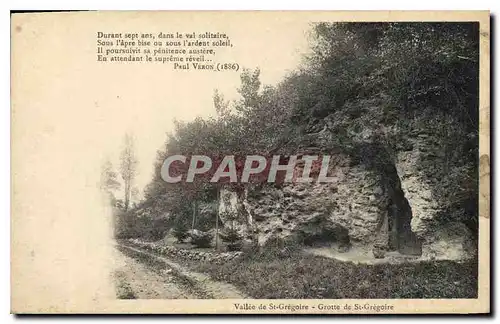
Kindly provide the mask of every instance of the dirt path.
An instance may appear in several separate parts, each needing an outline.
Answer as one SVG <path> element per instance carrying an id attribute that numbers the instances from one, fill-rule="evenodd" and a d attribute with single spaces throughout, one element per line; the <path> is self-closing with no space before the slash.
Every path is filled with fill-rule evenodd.
<path id="1" fill-rule="evenodd" d="M 209 298 L 220 299 L 233 299 L 250 298 L 228 283 L 215 281 L 203 274 L 190 271 L 169 259 L 133 247 L 122 245 L 116 245 L 117 265 L 115 273 L 115 281 L 117 284 L 117 294 L 122 298 L 155 299 L 205 299 Z"/>
<path id="2" fill-rule="evenodd" d="M 155 271 L 138 261 L 116 250 L 115 260 L 116 264 L 116 269 L 114 273 L 114 277 L 117 293 L 117 297 L 127 299 L 184 299 L 197 298 L 197 296 L 185 289 L 166 268 L 161 272 Z"/>

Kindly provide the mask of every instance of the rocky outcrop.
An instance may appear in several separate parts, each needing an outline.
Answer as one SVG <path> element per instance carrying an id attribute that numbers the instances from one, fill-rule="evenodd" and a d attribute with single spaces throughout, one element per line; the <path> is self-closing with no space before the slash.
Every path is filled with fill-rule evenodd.
<path id="1" fill-rule="evenodd" d="M 398 152 L 393 160 L 384 160 L 380 169 L 369 167 L 345 154 L 336 154 L 330 164 L 329 175 L 335 177 L 335 182 L 324 184 L 286 183 L 280 186 L 276 185 L 250 188 L 241 195 L 226 189 L 221 192 L 220 210 L 239 212 L 239 217 L 233 221 L 223 220 L 226 225 L 232 223 L 247 240 L 253 238 L 262 246 L 275 239 L 281 239 L 290 243 L 297 242 L 307 245 L 322 244 L 330 244 L 342 252 L 353 246 L 358 250 L 368 250 L 377 258 L 383 257 L 384 251 L 398 251 L 403 254 L 418 255 L 425 259 L 464 259 L 474 256 L 474 240 L 466 226 L 459 222 L 439 222 L 439 215 L 445 211 L 440 205 L 440 200 L 432 189 L 438 183 L 432 183 L 432 175 L 424 172 L 433 172 L 433 168 L 422 169 L 422 159 L 435 159 L 436 139 L 424 134 L 415 138 L 406 149 Z M 434 161 L 434 168 L 439 168 L 440 164 Z"/>
<path id="2" fill-rule="evenodd" d="M 315 155 L 331 154 L 329 175 L 335 177 L 335 181 L 327 184 L 286 183 L 280 186 L 266 186 L 248 188 L 243 195 L 225 190 L 223 194 L 230 199 L 220 203 L 219 210 L 239 210 L 241 216 L 234 222 L 241 233 L 263 245 L 275 238 L 308 244 L 331 243 L 341 251 L 346 251 L 351 246 L 370 251 L 381 257 L 385 251 L 398 251 L 403 254 L 420 255 L 425 259 L 464 259 L 473 257 L 476 251 L 474 235 L 464 221 L 473 217 L 462 217 L 457 214 L 474 212 L 473 203 L 467 212 L 455 201 L 463 198 L 452 195 L 461 187 L 468 187 L 473 193 L 475 180 L 467 178 L 460 183 L 460 155 L 467 152 L 452 146 L 457 141 L 453 137 L 468 139 L 456 126 L 454 120 L 422 117 L 403 127 L 387 123 L 384 114 L 384 98 L 355 102 L 314 123 L 302 138 L 291 141 L 291 152 Z M 454 174 L 450 175 L 448 166 L 456 168 Z M 300 174 L 301 167 L 299 162 L 295 170 Z M 471 138 L 471 153 L 475 146 Z"/>
<path id="3" fill-rule="evenodd" d="M 422 257 L 430 259 L 447 259 L 458 260 L 473 257 L 476 251 L 473 235 L 466 225 L 460 222 L 441 221 L 442 214 L 449 212 L 443 205 L 441 201 L 443 198 L 436 195 L 432 188 L 443 185 L 439 183 L 439 176 L 432 174 L 439 171 L 442 165 L 434 163 L 437 159 L 439 162 L 441 152 L 436 152 L 440 140 L 429 134 L 421 132 L 416 134 L 411 140 L 411 150 L 400 152 L 397 157 L 396 167 L 400 176 L 402 189 L 411 206 L 412 213 L 411 228 L 423 243 Z M 433 164 L 435 167 L 422 168 L 418 166 Z"/>
<path id="4" fill-rule="evenodd" d="M 332 183 L 291 183 L 280 186 L 268 186 L 248 189 L 242 197 L 229 190 L 222 190 L 220 207 L 221 215 L 226 211 L 244 210 L 245 217 L 240 217 L 235 221 L 237 229 L 250 239 L 252 232 L 257 238 L 259 245 L 265 245 L 271 239 L 278 238 L 306 244 L 333 243 L 341 250 L 353 245 L 369 249 L 375 244 L 387 241 L 387 211 L 389 196 L 384 187 L 380 176 L 360 165 L 353 166 L 347 156 L 338 155 L 330 164 L 330 176 L 336 179 Z M 225 225 L 228 221 L 223 220 Z"/>
<path id="5" fill-rule="evenodd" d="M 249 235 L 251 234 L 253 226 L 253 219 L 252 214 L 248 212 L 249 207 L 248 202 L 248 189 L 240 193 L 233 190 L 225 189 L 220 190 L 220 199 L 218 209 L 220 219 L 223 225 L 227 228 L 235 228 L 241 236 L 251 238 Z"/>

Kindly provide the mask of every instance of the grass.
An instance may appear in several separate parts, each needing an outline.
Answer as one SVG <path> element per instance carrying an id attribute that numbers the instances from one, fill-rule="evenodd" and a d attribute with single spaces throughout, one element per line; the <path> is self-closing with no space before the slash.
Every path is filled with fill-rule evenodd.
<path id="1" fill-rule="evenodd" d="M 363 265 L 315 256 L 298 251 L 291 252 L 284 255 L 276 251 L 265 251 L 220 265 L 206 263 L 193 265 L 195 271 L 208 273 L 214 279 L 231 283 L 252 297 L 270 299 L 281 298 L 295 299 L 318 298 L 334 299 L 351 298 L 355 299 L 370 298 L 477 298 L 477 262 L 460 263 L 448 261 L 433 261 L 416 263 Z"/>

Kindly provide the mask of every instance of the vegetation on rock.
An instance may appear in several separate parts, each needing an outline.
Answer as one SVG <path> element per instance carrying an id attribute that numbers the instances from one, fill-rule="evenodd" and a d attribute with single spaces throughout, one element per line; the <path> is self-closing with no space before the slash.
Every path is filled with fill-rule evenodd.
<path id="1" fill-rule="evenodd" d="M 351 166 L 361 166 L 380 176 L 396 210 L 402 213 L 411 213 L 410 204 L 405 200 L 397 165 L 408 152 L 416 152 L 411 157 L 412 173 L 404 176 L 414 177 L 429 187 L 434 210 L 424 225 L 428 228 L 448 223 L 461 223 L 477 234 L 478 146 L 479 39 L 479 25 L 475 23 L 396 22 L 392 23 L 317 23 L 312 30 L 311 52 L 305 59 L 303 64 L 275 85 L 261 85 L 259 70 L 244 70 L 241 75 L 240 99 L 228 102 L 220 92 L 214 91 L 213 102 L 218 116 L 186 122 L 176 122 L 175 131 L 168 136 L 164 146 L 158 151 L 153 180 L 146 188 L 144 204 L 151 204 L 164 213 L 170 213 L 174 219 L 189 218 L 193 215 L 182 211 L 191 208 L 192 201 L 209 202 L 217 200 L 217 192 L 223 188 L 242 193 L 244 188 L 239 183 L 213 184 L 202 182 L 169 184 L 161 179 L 160 170 L 166 156 L 176 154 L 188 155 L 201 154 L 213 156 L 259 154 L 296 154 L 313 146 L 320 154 L 342 154 L 349 157 Z M 207 227 L 215 227 L 216 222 L 212 219 L 206 222 Z M 255 186 L 257 191 L 261 188 L 260 184 Z"/>

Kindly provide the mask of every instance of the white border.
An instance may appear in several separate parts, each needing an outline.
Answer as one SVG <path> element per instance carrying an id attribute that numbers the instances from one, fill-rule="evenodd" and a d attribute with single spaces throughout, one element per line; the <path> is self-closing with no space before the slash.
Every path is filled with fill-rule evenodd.
<path id="1" fill-rule="evenodd" d="M 0 5 L 1 10 L 0 23 L 3 41 L 8 46 L 2 46 L 0 51 L 5 73 L 1 79 L 2 83 L 0 94 L 3 103 L 0 118 L 0 164 L 0 211 L 3 222 L 2 226 L 0 254 L 2 258 L 1 269 L 3 282 L 0 296 L 1 302 L 2 323 L 10 323 L 17 319 L 9 315 L 10 309 L 10 262 L 6 262 L 10 255 L 10 87 L 10 19 L 9 10 L 90 10 L 155 10 L 490 10 L 493 15 L 498 14 L 499 2 L 478 0 L 470 1 L 436 1 L 429 0 L 407 1 L 390 1 L 386 0 L 368 1 L 324 1 L 310 0 L 298 2 L 272 2 L 268 0 L 254 0 L 246 2 L 239 2 L 226 0 L 167 2 L 159 0 L 142 0 L 131 3 L 119 2 L 115 3 L 98 0 L 77 0 L 69 2 L 60 0 L 43 1 L 29 0 L 31 1 L 2 1 Z M 79 318 L 80 321 L 104 322 L 103 318 Z M 47 321 L 70 322 L 73 318 L 56 319 L 52 318 Z M 425 319 L 430 322 L 447 320 L 445 318 Z M 498 35 L 493 31 L 492 43 L 498 41 Z M 326 320 L 342 321 L 346 319 L 325 317 Z M 492 125 L 498 124 L 498 113 L 496 113 Z M 493 114 L 494 107 L 498 107 L 496 101 L 491 103 Z M 175 318 L 164 318 L 170 322 L 179 320 Z M 29 318 L 22 321 L 31 322 L 36 318 Z M 238 318 L 228 318 L 228 320 L 249 320 Z M 258 321 L 267 321 L 269 318 L 259 318 Z M 494 231 L 500 226 L 496 220 Z M 308 321 L 313 318 L 301 318 L 302 321 Z M 492 25 L 492 31 L 498 21 L 496 20 Z M 140 321 L 140 318 L 133 318 L 133 322 Z M 498 90 L 498 82 L 495 87 L 492 91 Z M 113 321 L 121 321 L 123 318 L 117 318 Z M 495 145 L 498 152 L 498 140 Z M 384 321 L 389 318 L 378 318 Z M 201 318 L 192 318 L 191 320 L 198 320 Z M 498 72 L 496 68 L 492 73 Z M 492 217 L 495 215 L 493 210 Z"/>

